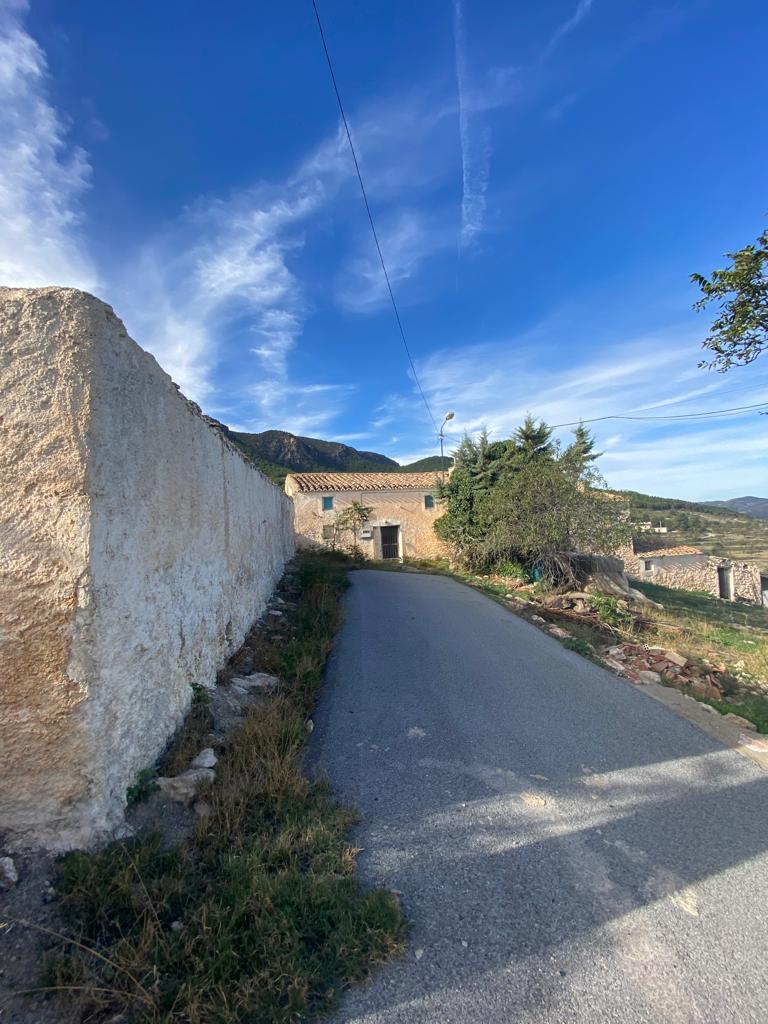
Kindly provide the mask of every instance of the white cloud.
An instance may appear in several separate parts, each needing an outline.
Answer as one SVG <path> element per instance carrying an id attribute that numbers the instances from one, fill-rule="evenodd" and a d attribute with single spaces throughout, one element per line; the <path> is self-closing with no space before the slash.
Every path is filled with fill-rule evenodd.
<path id="1" fill-rule="evenodd" d="M 454 0 L 453 15 L 453 24 L 458 105 L 459 130 L 462 166 L 462 193 L 460 247 L 471 246 L 482 229 L 486 210 L 486 194 L 489 182 L 492 148 L 490 128 L 471 107 L 468 98 L 471 88 L 469 78 L 462 0 Z"/>
<path id="2" fill-rule="evenodd" d="M 290 359 L 311 309 L 296 268 L 306 237 L 343 195 L 356 205 L 360 202 L 346 137 L 338 126 L 303 159 L 285 181 L 243 189 L 227 198 L 202 198 L 145 247 L 138 267 L 130 266 L 125 273 L 118 309 L 125 311 L 128 325 L 190 396 L 221 409 L 227 404 L 214 385 L 225 338 L 230 346 L 233 338 L 257 361 L 251 374 L 244 367 L 242 385 L 253 405 L 248 415 L 240 402 L 239 420 L 263 423 L 271 416 L 300 428 L 315 429 L 333 419 L 330 405 L 315 392 L 318 411 L 290 409 L 296 394 L 286 389 Z M 393 285 L 411 277 L 429 255 L 449 242 L 450 233 L 414 210 L 397 208 L 396 201 L 406 187 L 411 195 L 447 172 L 441 159 L 447 116 L 431 96 L 421 94 L 371 105 L 350 123 L 366 174 L 368 192 L 389 206 L 380 226 L 382 245 Z M 343 308 L 360 312 L 372 311 L 388 300 L 380 265 L 362 214 L 353 244 L 358 250 L 348 258 L 336 282 L 335 297 Z M 417 137 L 419 142 L 404 148 L 402 140 Z M 184 347 L 183 336 L 189 330 L 189 344 Z"/>
<path id="3" fill-rule="evenodd" d="M 348 444 L 354 442 L 359 442 L 365 440 L 369 440 L 374 436 L 370 433 L 366 432 L 355 432 L 351 433 L 334 434 L 330 439 L 337 442 Z"/>
<path id="4" fill-rule="evenodd" d="M 0 0 L 0 183 L 0 284 L 19 286 L 63 285 L 94 289 L 98 280 L 79 232 L 81 195 L 89 186 L 90 168 L 85 152 L 67 146 L 65 122 L 49 102 L 47 94 L 47 66 L 43 52 L 22 25 L 27 3 Z"/>
<path id="5" fill-rule="evenodd" d="M 524 335 L 500 341 L 434 352 L 416 366 L 433 410 L 456 409 L 456 420 L 450 426 L 453 446 L 465 430 L 475 435 L 485 425 L 497 439 L 509 436 L 528 411 L 554 425 L 617 415 L 632 416 L 679 415 L 768 402 L 768 374 L 759 374 L 752 368 L 725 376 L 708 374 L 698 369 L 699 333 L 685 323 L 627 340 L 605 340 L 598 356 L 580 357 L 579 339 L 571 322 L 566 330 L 564 317 L 553 316 Z M 742 493 L 764 493 L 768 488 L 768 467 L 764 461 L 768 420 L 752 411 L 729 418 L 679 421 L 603 419 L 590 425 L 604 454 L 600 466 L 611 485 L 696 500 Z M 423 424 L 413 393 L 389 397 L 386 409 L 405 427 L 403 448 L 394 452 L 400 462 L 435 453 L 435 445 Z M 567 444 L 572 428 L 561 428 L 555 434 Z M 566 335 L 574 340 L 567 349 L 557 341 Z"/>
<path id="6" fill-rule="evenodd" d="M 242 352 L 243 384 L 247 388 L 249 377 L 257 375 L 283 385 L 287 374 L 287 360 L 303 328 L 306 306 L 300 284 L 289 265 L 291 257 L 302 249 L 304 224 L 327 200 L 321 179 L 299 181 L 280 187 L 257 186 L 239 191 L 227 198 L 200 199 L 162 233 L 146 244 L 136 265 L 127 267 L 121 284 L 119 305 L 134 336 L 153 352 L 186 394 L 198 401 L 216 399 L 213 379 L 225 338 L 235 337 Z M 248 370 L 247 353 L 254 357 L 253 370 Z"/>
<path id="7" fill-rule="evenodd" d="M 573 14 L 556 28 L 542 52 L 542 60 L 548 58 L 566 35 L 574 31 L 578 26 L 589 14 L 593 4 L 593 0 L 579 0 L 576 8 Z"/>
<path id="8" fill-rule="evenodd" d="M 393 215 L 383 219 L 377 230 L 390 281 L 393 288 L 415 276 L 425 261 L 433 254 L 454 244 L 453 231 L 442 222 L 431 219 L 417 210 L 401 208 Z M 360 252 L 342 266 L 337 278 L 336 297 L 341 307 L 356 312 L 370 312 L 389 302 L 389 296 L 381 265 L 370 235 L 366 233 L 360 241 Z M 401 290 L 395 290 L 396 297 L 402 301 Z"/>
<path id="9" fill-rule="evenodd" d="M 295 384 L 268 378 L 255 382 L 246 389 L 245 396 L 233 412 L 233 421 L 240 424 L 233 429 L 255 432 L 270 429 L 284 429 L 300 434 L 322 431 L 327 433 L 329 425 L 338 416 L 345 401 L 355 389 L 355 385 L 337 384 Z M 243 415 L 238 419 L 238 411 Z"/>

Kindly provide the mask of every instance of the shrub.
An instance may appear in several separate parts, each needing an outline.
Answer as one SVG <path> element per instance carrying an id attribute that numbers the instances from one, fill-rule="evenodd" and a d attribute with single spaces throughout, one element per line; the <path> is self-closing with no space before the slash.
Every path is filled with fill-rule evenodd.
<path id="1" fill-rule="evenodd" d="M 620 600 L 613 596 L 602 594 L 593 594 L 590 598 L 590 605 L 602 622 L 615 627 L 630 627 L 634 621 L 632 614 Z"/>

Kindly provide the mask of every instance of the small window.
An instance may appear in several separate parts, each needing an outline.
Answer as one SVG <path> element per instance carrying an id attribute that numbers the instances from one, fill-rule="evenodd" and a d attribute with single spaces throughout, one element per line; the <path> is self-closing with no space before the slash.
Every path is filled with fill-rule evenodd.
<path id="1" fill-rule="evenodd" d="M 334 500 L 332 496 L 326 496 L 322 498 L 322 511 L 329 511 L 333 510 Z"/>
<path id="2" fill-rule="evenodd" d="M 325 540 L 331 540 L 334 538 L 335 530 L 333 524 L 328 524 L 322 526 L 322 538 Z"/>
<path id="3" fill-rule="evenodd" d="M 424 496 L 424 505 L 425 509 L 434 509 L 434 499 L 433 495 L 429 494 Z"/>
<path id="4" fill-rule="evenodd" d="M 653 567 L 653 563 L 652 560 L 644 560 L 644 570 L 647 571 L 651 571 Z"/>

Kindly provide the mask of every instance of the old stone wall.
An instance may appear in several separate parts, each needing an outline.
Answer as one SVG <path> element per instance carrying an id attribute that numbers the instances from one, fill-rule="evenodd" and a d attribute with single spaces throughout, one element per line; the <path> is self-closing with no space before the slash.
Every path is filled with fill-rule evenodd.
<path id="1" fill-rule="evenodd" d="M 189 707 L 193 685 L 212 685 L 217 670 L 261 612 L 293 549 L 292 503 L 268 481 L 182 395 L 152 357 L 132 341 L 110 307 L 80 291 L 53 289 L 0 289 L 0 680 L 0 749 L 0 826 L 14 841 L 62 849 L 87 844 L 112 830 L 121 821 L 127 786 L 157 757 Z"/>
<path id="2" fill-rule="evenodd" d="M 366 527 L 372 534 L 370 539 L 357 538 L 357 547 L 367 558 L 381 559 L 379 526 L 396 525 L 400 527 L 401 557 L 433 559 L 447 556 L 448 548 L 434 533 L 434 522 L 445 512 L 436 498 L 432 509 L 425 508 L 425 497 L 430 491 L 400 490 L 393 489 L 388 491 L 350 492 L 334 492 L 334 508 L 325 512 L 322 508 L 322 494 L 314 492 L 293 493 L 295 508 L 295 527 L 298 544 L 308 546 L 334 546 L 351 551 L 354 546 L 353 535 L 348 531 L 334 533 L 333 528 L 337 514 L 356 502 L 373 509 Z"/>
<path id="3" fill-rule="evenodd" d="M 755 566 L 747 563 L 738 563 L 713 556 L 704 556 L 697 559 L 678 559 L 674 561 L 656 560 L 650 570 L 646 571 L 642 568 L 642 560 L 632 574 L 635 578 L 672 588 L 704 592 L 716 597 L 720 596 L 718 569 L 722 567 L 731 572 L 733 591 L 733 599 L 761 604 L 760 570 Z"/>
<path id="4" fill-rule="evenodd" d="M 747 563 L 732 563 L 733 570 L 734 592 L 735 599 L 752 602 L 762 604 L 761 583 L 761 575 L 758 567 Z"/>

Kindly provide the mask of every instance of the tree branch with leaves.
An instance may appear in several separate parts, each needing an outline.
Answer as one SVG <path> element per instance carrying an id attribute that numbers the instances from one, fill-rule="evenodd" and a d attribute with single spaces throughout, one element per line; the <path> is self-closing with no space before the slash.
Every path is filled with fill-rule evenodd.
<path id="1" fill-rule="evenodd" d="M 353 501 L 350 505 L 336 513 L 334 524 L 337 533 L 351 532 L 353 547 L 356 553 L 358 549 L 358 534 L 370 517 L 374 510 L 373 507 L 366 506 L 358 501 Z"/>
<path id="2" fill-rule="evenodd" d="M 694 305 L 694 309 L 702 311 L 715 302 L 719 311 L 702 346 L 714 354 L 714 358 L 702 361 L 701 365 L 724 372 L 735 366 L 747 365 L 755 360 L 768 345 L 768 229 L 760 235 L 755 244 L 751 244 L 734 253 L 725 254 L 732 263 L 723 269 L 713 271 L 709 279 L 695 272 L 690 278 L 702 290 L 702 297 Z"/>

